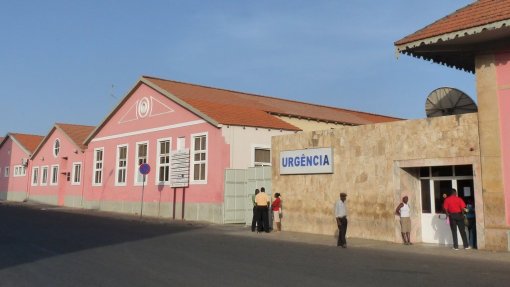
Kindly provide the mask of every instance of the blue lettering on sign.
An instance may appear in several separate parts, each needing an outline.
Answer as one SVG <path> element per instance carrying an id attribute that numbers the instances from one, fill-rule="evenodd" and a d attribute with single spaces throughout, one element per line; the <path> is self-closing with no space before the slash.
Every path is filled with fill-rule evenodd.
<path id="1" fill-rule="evenodd" d="M 328 155 L 314 155 L 306 156 L 303 154 L 300 158 L 299 156 L 293 157 L 282 157 L 282 166 L 285 167 L 316 166 L 326 166 L 330 165 L 330 161 Z"/>

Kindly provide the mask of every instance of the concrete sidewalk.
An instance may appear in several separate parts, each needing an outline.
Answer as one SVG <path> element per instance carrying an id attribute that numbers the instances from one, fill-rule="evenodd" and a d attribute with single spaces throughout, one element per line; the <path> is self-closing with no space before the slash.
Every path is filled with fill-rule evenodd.
<path id="1" fill-rule="evenodd" d="M 231 224 L 219 225 L 206 222 L 186 221 L 161 218 L 143 217 L 141 220 L 138 215 L 127 214 L 108 212 L 97 210 L 73 208 L 53 206 L 36 203 L 26 203 L 0 202 L 0 204 L 15 205 L 44 210 L 51 210 L 61 212 L 66 212 L 108 217 L 127 220 L 132 220 L 162 224 L 183 224 L 193 226 L 200 226 L 211 229 L 223 234 L 253 238 L 257 238 L 261 240 L 283 241 L 296 243 L 328 246 L 336 250 L 343 251 L 336 246 L 337 238 L 333 236 L 304 233 L 287 231 L 266 233 L 251 232 L 250 227 L 243 224 Z M 451 247 L 439 245 L 419 243 L 415 243 L 411 246 L 390 242 L 347 237 L 348 249 L 372 249 L 377 250 L 422 255 L 431 255 L 452 257 L 469 260 L 469 259 L 480 260 L 498 261 L 510 263 L 510 252 L 496 252 L 481 250 L 453 250 Z"/>
<path id="2" fill-rule="evenodd" d="M 419 255 L 431 255 L 453 257 L 463 259 L 498 261 L 510 263 L 510 252 L 495 252 L 475 249 L 467 250 L 462 249 L 454 250 L 450 247 L 442 245 L 419 243 L 413 243 L 413 245 L 405 245 L 398 243 L 347 237 L 348 249 L 370 249 L 393 252 L 414 254 Z M 232 235 L 254 238 L 259 238 L 262 240 L 269 240 L 284 241 L 296 243 L 320 245 L 325 246 L 329 246 L 333 249 L 342 250 L 336 246 L 337 238 L 333 236 L 294 232 L 287 231 L 266 233 L 261 233 L 251 232 L 250 227 L 242 225 L 215 225 L 210 227 Z"/>

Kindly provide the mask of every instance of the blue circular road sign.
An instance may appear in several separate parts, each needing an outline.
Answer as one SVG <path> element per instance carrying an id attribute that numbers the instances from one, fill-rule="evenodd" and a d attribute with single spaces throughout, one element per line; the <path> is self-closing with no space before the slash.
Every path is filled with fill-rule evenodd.
<path id="1" fill-rule="evenodd" d="M 149 174 L 150 170 L 150 165 L 146 163 L 144 163 L 139 166 L 139 171 L 142 175 L 146 175 Z"/>

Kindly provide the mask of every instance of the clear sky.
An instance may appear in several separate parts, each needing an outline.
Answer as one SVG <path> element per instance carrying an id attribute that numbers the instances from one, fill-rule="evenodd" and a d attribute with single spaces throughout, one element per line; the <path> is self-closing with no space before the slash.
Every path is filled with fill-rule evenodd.
<path id="1" fill-rule="evenodd" d="M 85 1 L 73 0 L 3 1 L 0 11 L 0 79 L 1 83 L 0 136 L 13 132 L 46 135 L 55 122 L 88 125 L 98 125 L 135 84 L 141 75 L 146 75 L 221 88 L 411 119 L 425 117 L 424 105 L 427 95 L 436 88 L 446 86 L 458 88 L 476 100 L 474 75 L 469 73 L 403 55 L 396 57 L 394 42 L 472 2 L 468 0 L 355 0 L 290 0 L 286 1 L 272 0 L 246 1 L 242 0 L 89 0 Z"/>

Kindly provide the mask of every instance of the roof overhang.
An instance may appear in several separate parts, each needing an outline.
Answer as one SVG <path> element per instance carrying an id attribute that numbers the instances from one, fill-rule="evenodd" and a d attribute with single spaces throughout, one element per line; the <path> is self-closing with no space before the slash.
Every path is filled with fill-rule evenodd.
<path id="1" fill-rule="evenodd" d="M 510 47 L 510 19 L 508 19 L 480 26 L 448 33 L 428 38 L 407 42 L 399 41 L 395 43 L 397 55 L 404 54 L 452 67 L 474 73 L 475 71 L 475 57 L 480 54 L 495 51 L 501 51 Z"/>

